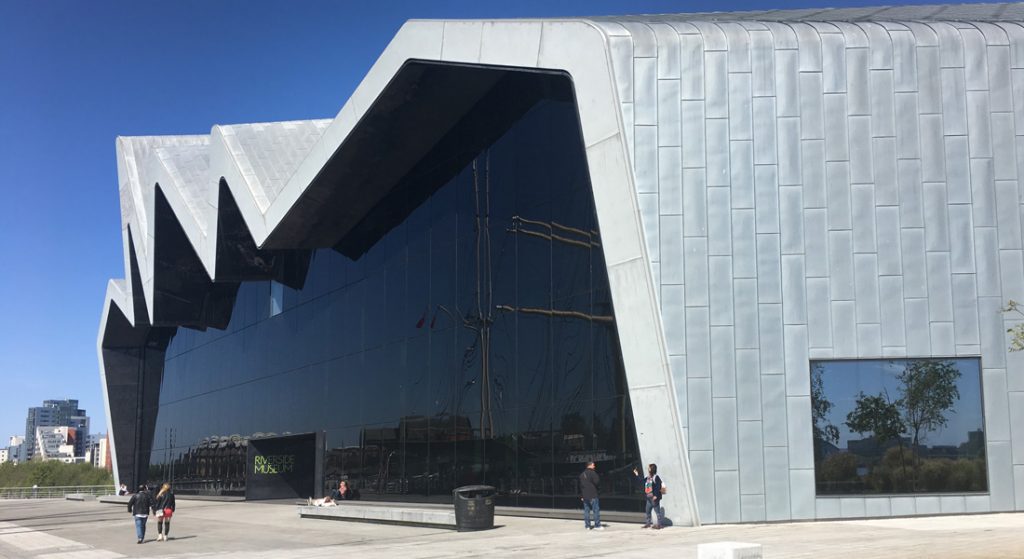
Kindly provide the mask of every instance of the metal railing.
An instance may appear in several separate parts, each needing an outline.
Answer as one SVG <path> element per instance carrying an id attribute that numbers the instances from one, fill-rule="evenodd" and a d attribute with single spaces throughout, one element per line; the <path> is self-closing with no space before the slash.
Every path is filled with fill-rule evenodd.
<path id="1" fill-rule="evenodd" d="M 0 487 L 0 499 L 31 499 L 64 498 L 70 494 L 80 494 L 98 496 L 112 495 L 116 493 L 114 485 L 94 485 L 92 486 L 81 486 L 17 487 Z"/>

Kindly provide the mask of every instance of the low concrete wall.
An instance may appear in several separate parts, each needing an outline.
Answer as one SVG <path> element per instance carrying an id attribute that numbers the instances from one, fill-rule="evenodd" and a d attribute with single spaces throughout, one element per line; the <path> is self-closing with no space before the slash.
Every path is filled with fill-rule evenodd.
<path id="1" fill-rule="evenodd" d="M 454 510 L 447 510 L 424 507 L 398 507 L 389 505 L 367 504 L 346 504 L 335 506 L 298 506 L 298 512 L 301 518 L 311 518 L 408 525 L 448 529 L 456 529 Z"/>

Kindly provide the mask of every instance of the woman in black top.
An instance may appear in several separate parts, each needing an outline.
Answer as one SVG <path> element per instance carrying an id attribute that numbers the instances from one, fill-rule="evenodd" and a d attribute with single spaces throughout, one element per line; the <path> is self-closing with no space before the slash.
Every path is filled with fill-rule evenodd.
<path id="1" fill-rule="evenodd" d="M 153 508 L 158 520 L 158 541 L 167 541 L 169 532 L 171 518 L 175 509 L 175 498 L 169 483 L 164 483 L 156 496 Z"/>

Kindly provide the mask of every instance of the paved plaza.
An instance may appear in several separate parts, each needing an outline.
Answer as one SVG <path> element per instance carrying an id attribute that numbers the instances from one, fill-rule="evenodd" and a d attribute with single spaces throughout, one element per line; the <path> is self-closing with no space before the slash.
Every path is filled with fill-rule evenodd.
<path id="1" fill-rule="evenodd" d="M 56 500 L 0 500 L 0 558 L 107 559 L 125 557 L 334 558 L 342 551 L 347 557 L 370 558 L 513 557 L 576 558 L 591 557 L 697 557 L 697 544 L 728 540 L 763 544 L 766 558 L 873 557 L 1024 558 L 1024 513 L 920 518 L 674 528 L 653 532 L 632 524 L 616 524 L 601 532 L 586 532 L 581 522 L 501 516 L 495 521 L 500 527 L 488 532 L 460 533 L 448 530 L 319 520 L 299 519 L 293 505 L 188 500 L 180 497 L 169 542 L 156 542 L 155 522 L 150 521 L 145 544 L 136 545 L 132 520 L 122 505 Z"/>

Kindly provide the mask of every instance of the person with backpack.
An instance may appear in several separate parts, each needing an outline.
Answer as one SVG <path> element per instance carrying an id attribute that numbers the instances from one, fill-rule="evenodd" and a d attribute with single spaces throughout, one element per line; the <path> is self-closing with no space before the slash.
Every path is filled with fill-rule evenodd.
<path id="1" fill-rule="evenodd" d="M 131 497 L 128 503 L 128 512 L 132 514 L 135 521 L 137 540 L 137 544 L 142 544 L 144 541 L 147 520 L 154 503 L 152 496 L 147 486 L 143 484 L 139 486 L 138 492 Z"/>
<path id="2" fill-rule="evenodd" d="M 153 508 L 158 521 L 158 536 L 157 541 L 167 541 L 168 537 L 171 519 L 176 508 L 175 503 L 175 497 L 172 491 L 170 483 L 164 483 L 156 496 Z"/>
<path id="3" fill-rule="evenodd" d="M 656 530 L 661 529 L 664 523 L 663 511 L 660 505 L 662 497 L 666 491 L 661 479 L 657 474 L 657 465 L 652 463 L 648 467 L 648 475 L 643 478 L 635 467 L 633 471 L 634 476 L 644 484 L 645 506 L 645 523 L 643 528 L 652 528 Z M 652 526 L 652 511 L 655 513 L 653 518 L 654 522 Z"/>
<path id="4" fill-rule="evenodd" d="M 595 529 L 600 531 L 605 529 L 600 520 L 599 493 L 600 477 L 596 472 L 596 464 L 590 460 L 584 470 L 579 476 L 578 482 L 580 499 L 583 505 L 583 513 L 585 526 L 587 530 Z M 594 526 L 591 526 L 591 513 L 593 513 Z"/>

